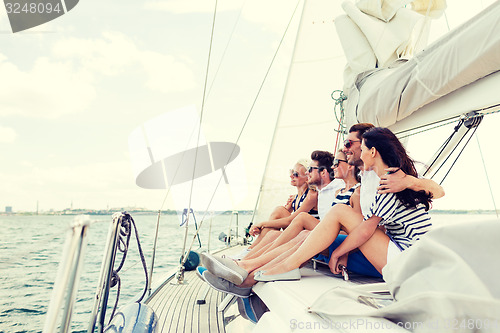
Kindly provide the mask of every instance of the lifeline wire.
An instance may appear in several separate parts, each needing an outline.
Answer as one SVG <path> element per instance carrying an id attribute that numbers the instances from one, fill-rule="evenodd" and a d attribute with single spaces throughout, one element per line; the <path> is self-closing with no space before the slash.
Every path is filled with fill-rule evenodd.
<path id="1" fill-rule="evenodd" d="M 479 140 L 478 135 L 476 135 L 476 139 L 478 146 L 481 158 L 487 181 L 489 187 L 490 193 L 495 211 L 497 218 L 499 217 L 498 211 L 496 205 L 491 184 L 486 167 L 486 166 L 482 152 Z"/>
<path id="2" fill-rule="evenodd" d="M 217 0 L 216 0 L 215 5 L 213 19 L 211 35 L 209 48 L 205 78 L 203 94 L 199 125 L 195 156 L 193 168 L 193 172 L 191 182 L 188 208 L 188 212 L 191 212 L 192 197 L 194 186 L 195 176 L 195 172 L 197 164 L 198 151 L 199 147 L 199 142 L 201 134 L 201 127 L 203 119 L 206 96 L 208 77 L 210 66 L 211 53 L 214 33 L 217 10 Z M 186 222 L 184 242 L 183 247 L 182 254 L 184 258 L 182 261 L 181 266 L 183 266 L 188 256 L 183 255 L 185 254 L 188 233 L 189 221 L 189 214 L 188 214 Z M 198 235 L 198 229 L 196 233 Z M 190 247 L 191 250 L 192 243 Z"/>

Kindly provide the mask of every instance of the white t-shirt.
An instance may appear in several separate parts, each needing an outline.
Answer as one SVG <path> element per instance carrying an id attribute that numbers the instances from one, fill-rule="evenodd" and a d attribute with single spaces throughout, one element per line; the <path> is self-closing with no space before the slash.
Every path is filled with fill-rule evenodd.
<path id="1" fill-rule="evenodd" d="M 360 200 L 360 204 L 363 216 L 366 216 L 370 211 L 371 206 L 375 200 L 375 197 L 377 193 L 377 188 L 379 187 L 380 179 L 376 172 L 372 170 L 364 171 L 360 173 L 361 177 Z"/>
<path id="2" fill-rule="evenodd" d="M 331 207 L 336 194 L 337 190 L 344 188 L 346 186 L 344 181 L 341 179 L 335 179 L 326 186 L 324 187 L 318 192 L 318 213 L 320 221 L 322 220 L 327 213 Z"/>

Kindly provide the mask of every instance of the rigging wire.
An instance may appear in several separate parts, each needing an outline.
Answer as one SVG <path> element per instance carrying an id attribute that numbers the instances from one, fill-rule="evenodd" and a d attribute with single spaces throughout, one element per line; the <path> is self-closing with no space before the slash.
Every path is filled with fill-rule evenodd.
<path id="1" fill-rule="evenodd" d="M 438 168 L 431 177 L 431 179 L 433 179 L 443 166 L 450 158 L 452 154 L 453 154 L 467 134 L 469 133 L 470 129 L 468 129 L 466 133 L 461 137 L 459 141 Z M 440 184 L 445 180 L 443 179 L 447 177 L 446 176 L 441 180 Z M 455 164 L 456 160 L 455 161 L 452 166 Z M 450 172 L 448 170 L 448 172 L 446 175 Z M 460 151 L 459 156 L 461 153 Z M 467 140 L 467 142 L 466 145 L 468 142 Z M 470 141 L 470 138 L 469 139 Z M 463 152 L 463 149 L 462 150 Z"/>
<path id="2" fill-rule="evenodd" d="M 242 5 L 238 14 L 238 16 L 234 25 L 233 26 L 228 42 L 227 42 L 222 55 L 218 66 L 214 74 L 214 77 L 210 85 L 210 87 L 207 94 L 207 99 L 209 95 L 210 97 L 210 93 L 216 80 L 217 77 L 218 79 L 218 74 L 221 67 L 227 51 L 232 40 L 234 33 L 239 22 L 241 17 L 242 11 L 246 3 L 246 1 L 244 1 Z"/>
<path id="3" fill-rule="evenodd" d="M 440 156 L 451 141 L 454 136 L 458 133 L 458 131 L 463 123 L 462 119 L 454 128 L 453 132 L 452 133 L 445 141 L 440 147 L 435 155 L 434 159 L 427 168 L 427 169 L 423 174 L 424 177 L 427 173 L 429 171 L 439 158 Z"/>
<path id="4" fill-rule="evenodd" d="M 193 166 L 193 170 L 189 198 L 188 208 L 188 212 L 191 212 L 192 197 L 194 186 L 195 176 L 195 172 L 197 164 L 199 144 L 201 133 L 201 127 L 203 119 L 205 102 L 206 102 L 206 97 L 208 77 L 210 66 L 210 62 L 211 58 L 213 41 L 217 11 L 218 0 L 216 0 L 215 5 L 212 26 L 210 41 L 209 46 L 207 64 L 205 76 L 204 86 L 203 93 L 201 110 L 200 115 L 199 125 L 196 144 L 195 156 Z M 185 225 L 185 232 L 183 248 L 182 253 L 183 259 L 180 268 L 184 265 L 188 257 L 185 253 L 187 241 L 189 224 L 189 214 L 188 214 Z M 195 233 L 198 234 L 198 231 Z M 191 250 L 192 244 L 190 248 Z"/>
<path id="5" fill-rule="evenodd" d="M 400 131 L 395 133 L 400 139 L 408 137 L 422 133 L 441 127 L 454 123 L 458 118 L 463 116 L 458 115 L 452 117 L 440 120 L 427 124 L 415 127 Z M 496 104 L 477 110 L 472 110 L 469 112 L 476 112 L 476 114 L 467 117 L 467 119 L 471 119 L 493 114 L 500 113 L 500 109 L 494 110 L 495 111 L 484 112 L 484 110 L 497 108 L 500 107 L 500 104 Z M 422 130 L 417 132 L 411 132 L 422 128 L 426 128 Z M 406 135 L 400 135 L 404 133 L 410 133 Z"/>
<path id="6" fill-rule="evenodd" d="M 266 81 L 272 67 L 279 51 L 280 50 L 296 12 L 300 2 L 299 0 L 286 27 L 281 39 L 272 58 L 270 63 L 251 106 L 237 138 L 235 144 L 226 164 L 230 161 L 232 156 L 239 141 L 244 131 L 255 106 L 258 98 Z M 203 223 L 208 212 L 208 210 L 214 198 L 218 188 L 224 176 L 225 175 L 221 175 L 213 192 L 208 204 L 207 208 L 204 213 L 200 222 L 200 226 L 193 237 L 193 239 L 189 248 L 188 252 L 190 251 L 202 226 Z M 182 265 L 187 260 L 187 255 L 184 259 Z M 260 190 L 259 192 L 259 198 L 260 196 Z M 257 197 L 257 202 L 259 200 Z"/>
<path id="7" fill-rule="evenodd" d="M 479 140 L 478 135 L 476 135 L 476 140 L 478 145 L 479 151 L 481 158 L 485 174 L 489 188 L 492 201 L 497 218 L 499 218 L 499 214 L 497 208 L 493 192 L 490 180 L 488 174 L 488 170 L 487 172 L 486 166 L 482 152 L 482 151 Z"/>
<path id="8" fill-rule="evenodd" d="M 442 185 L 442 184 L 448 175 L 451 171 L 451 170 L 454 166 L 465 149 L 472 138 L 476 132 L 478 128 L 476 126 L 473 132 L 464 145 L 458 155 L 455 159 L 447 172 L 439 184 Z M 445 160 L 441 166 L 445 163 L 458 146 L 462 140 L 464 138 L 462 137 L 459 142 Z M 438 172 L 440 168 L 439 168 L 434 175 L 435 176 L 437 172 Z M 466 133 L 467 134 L 470 130 L 469 128 Z"/>

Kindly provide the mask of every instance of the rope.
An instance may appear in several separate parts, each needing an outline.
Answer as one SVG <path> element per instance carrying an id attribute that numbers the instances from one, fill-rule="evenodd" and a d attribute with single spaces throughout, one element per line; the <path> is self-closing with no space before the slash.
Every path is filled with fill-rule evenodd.
<path id="1" fill-rule="evenodd" d="M 486 167 L 479 140 L 478 135 L 476 135 L 476 139 L 478 146 L 482 162 L 485 174 L 488 184 L 492 201 L 495 211 L 497 218 L 499 217 L 499 216 L 492 188 L 491 184 Z"/>
<path id="2" fill-rule="evenodd" d="M 441 185 L 449 174 L 461 155 L 468 144 L 476 132 L 478 128 L 479 127 L 475 127 L 474 131 L 469 138 L 462 148 L 458 155 L 455 159 L 447 172 L 441 181 L 440 184 Z M 460 141 L 455 148 L 459 145 L 462 140 L 462 138 Z M 447 158 L 443 163 L 443 164 L 449 159 Z M 466 133 L 467 134 L 470 130 L 469 128 Z M 455 149 L 451 152 L 453 153 L 455 150 Z M 450 153 L 450 155 L 448 157 L 452 155 Z"/>
<path id="3" fill-rule="evenodd" d="M 196 144 L 196 148 L 195 157 L 193 165 L 193 170 L 190 189 L 188 208 L 188 212 L 193 208 L 191 207 L 192 201 L 192 196 L 194 188 L 195 173 L 197 164 L 199 144 L 201 133 L 201 126 L 202 124 L 206 99 L 208 77 L 210 66 L 211 53 L 216 20 L 217 8 L 217 0 L 216 0 L 215 5 L 212 26 L 210 42 L 209 46 L 206 71 L 204 85 L 202 101 L 202 105 L 200 115 L 198 134 Z M 188 256 L 183 256 L 186 252 L 186 247 L 188 235 L 189 221 L 189 214 L 188 214 L 186 222 L 185 232 L 182 253 L 183 259 L 179 269 L 178 279 L 180 279 L 182 275 L 181 276 L 182 267 L 187 259 Z M 198 234 L 198 231 L 195 233 Z"/>
<path id="4" fill-rule="evenodd" d="M 109 321 L 109 325 L 115 314 L 119 300 L 121 288 L 121 280 L 119 274 L 124 265 L 128 252 L 131 234 L 131 227 L 133 226 L 135 233 L 138 248 L 145 275 L 145 287 L 142 296 L 135 302 L 139 303 L 144 297 L 146 295 L 148 283 L 148 276 L 145 258 L 142 249 L 140 242 L 137 228 L 135 222 L 130 214 L 123 212 L 119 219 L 120 228 L 118 238 L 117 250 L 123 253 L 120 263 L 117 269 L 112 272 L 110 284 L 110 289 L 118 285 L 115 303 Z"/>
<path id="5" fill-rule="evenodd" d="M 434 126 L 417 132 L 413 132 L 407 135 L 401 136 L 397 136 L 401 139 L 403 139 L 411 136 L 420 134 L 437 128 L 443 127 L 456 122 L 456 118 L 458 117 L 456 117 L 452 119 L 454 120 L 449 121 L 445 120 L 443 120 L 448 122 L 442 123 L 444 124 Z"/>
<path id="6" fill-rule="evenodd" d="M 247 1 L 244 1 L 241 7 L 234 25 L 233 26 L 230 36 L 222 54 L 219 64 L 214 74 L 214 77 L 210 85 L 210 87 L 207 94 L 207 98 L 209 96 L 213 86 L 216 80 L 217 77 L 218 79 L 218 74 L 221 67 L 227 51 L 232 40 L 235 31 L 237 26 L 240 21 L 241 14 L 246 2 Z"/>
<path id="7" fill-rule="evenodd" d="M 468 129 L 466 133 L 461 137 L 459 141 L 448 155 L 445 160 L 441 163 L 440 167 L 436 170 L 431 178 L 434 178 L 436 175 L 448 160 L 458 147 L 467 134 L 469 133 L 470 129 Z M 443 177 L 443 180 L 440 182 L 442 183 L 444 179 Z M 461 152 L 460 153 L 461 155 Z"/>
<path id="8" fill-rule="evenodd" d="M 423 176 L 425 176 L 432 166 L 433 166 L 450 142 L 455 135 L 456 134 L 463 123 L 463 121 L 461 121 L 454 127 L 454 131 L 452 133 L 445 141 L 438 150 L 438 151 L 435 155 L 435 157 L 433 161 L 431 162 L 429 166 L 427 166 L 427 170 L 424 172 Z"/>
<path id="9" fill-rule="evenodd" d="M 347 96 L 345 96 L 342 90 L 334 90 L 331 94 L 331 98 L 335 101 L 334 108 L 334 114 L 339 125 L 338 126 L 336 139 L 335 146 L 335 153 L 336 153 L 339 143 L 339 138 L 344 135 L 346 129 L 347 128 L 343 125 L 345 116 L 344 103 L 347 99 Z M 335 99 L 334 94 L 338 92 L 340 97 L 336 98 Z M 338 111 L 340 114 L 340 118 L 337 114 Z"/>
<path id="10" fill-rule="evenodd" d="M 399 132 L 395 133 L 400 139 L 408 137 L 422 133 L 430 130 L 448 125 L 455 122 L 460 116 L 455 116 L 450 118 L 445 119 L 428 124 L 409 129 Z M 465 117 L 461 117 L 465 120 L 493 114 L 500 113 L 500 109 L 498 110 L 487 112 L 483 111 L 492 108 L 500 107 L 500 104 L 496 104 L 479 110 L 474 110 L 471 112 L 478 112 L 474 115 Z M 426 126 L 427 128 L 418 132 L 411 132 L 421 128 L 425 128 Z M 410 134 L 403 136 L 399 134 L 410 132 Z M 436 124 L 440 124 L 433 127 L 428 127 Z"/>

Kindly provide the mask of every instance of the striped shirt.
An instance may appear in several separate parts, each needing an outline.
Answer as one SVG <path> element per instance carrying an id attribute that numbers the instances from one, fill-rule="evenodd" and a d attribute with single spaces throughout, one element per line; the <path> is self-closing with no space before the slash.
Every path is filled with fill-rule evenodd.
<path id="1" fill-rule="evenodd" d="M 405 207 L 393 192 L 385 194 L 377 194 L 369 212 L 364 217 L 364 221 L 372 216 L 376 216 L 383 219 L 378 223 L 385 228 L 388 235 L 400 248 L 404 250 L 413 244 L 424 234 L 429 231 L 432 225 L 429 214 L 425 210 L 425 206 L 421 204 L 414 208 Z"/>
<path id="2" fill-rule="evenodd" d="M 355 190 L 362 184 L 358 183 L 356 184 L 348 190 L 342 193 L 341 190 L 333 200 L 332 205 L 333 206 L 340 203 L 341 204 L 351 205 L 350 204 L 350 199 Z"/>

